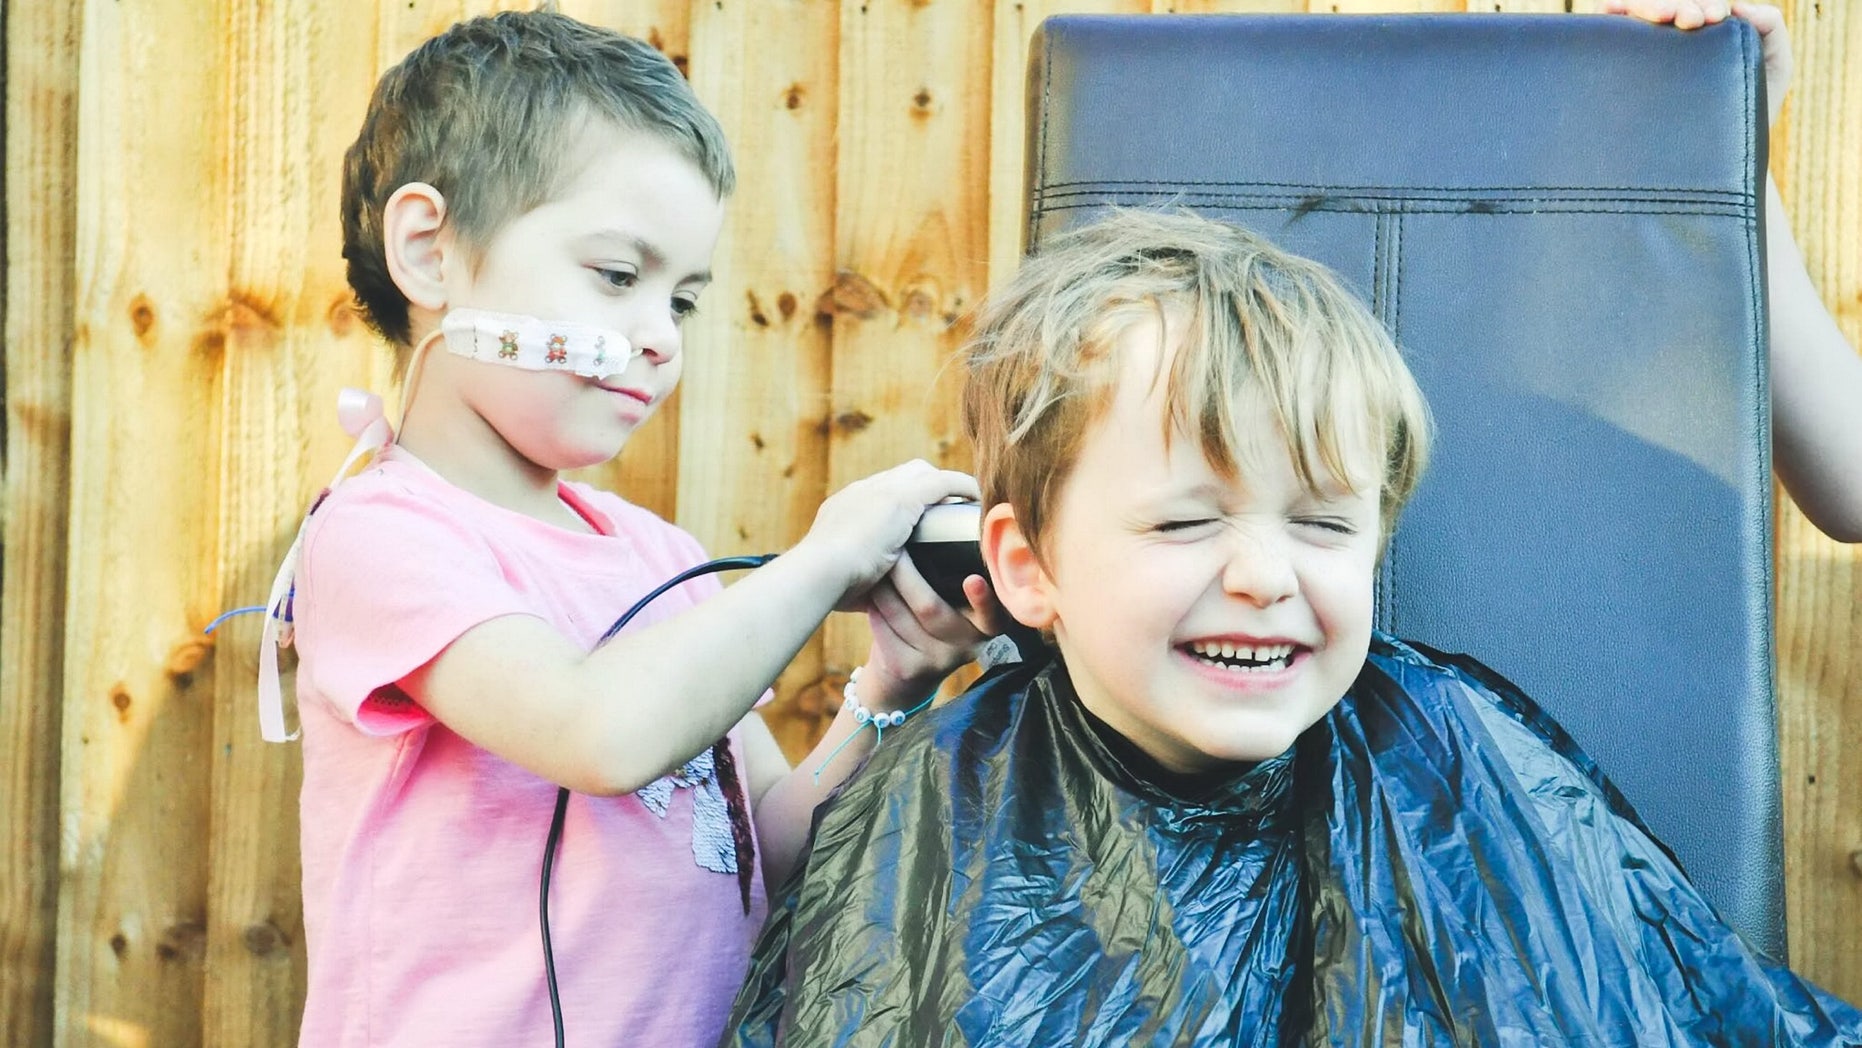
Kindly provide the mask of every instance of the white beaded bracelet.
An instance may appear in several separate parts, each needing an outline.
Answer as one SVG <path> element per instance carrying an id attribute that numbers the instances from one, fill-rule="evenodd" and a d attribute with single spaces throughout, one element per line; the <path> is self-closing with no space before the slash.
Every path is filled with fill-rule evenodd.
<path id="1" fill-rule="evenodd" d="M 856 667 L 852 672 L 843 689 L 844 700 L 843 708 L 853 712 L 856 723 L 863 726 L 871 722 L 877 728 L 897 727 L 905 722 L 907 715 L 906 711 L 874 712 L 859 702 L 856 691 L 856 685 L 860 675 L 860 668 Z"/>
<path id="2" fill-rule="evenodd" d="M 910 716 L 929 707 L 936 696 L 928 697 L 910 711 L 873 712 L 858 701 L 856 687 L 861 668 L 855 667 L 843 689 L 843 708 L 853 713 L 856 727 L 823 761 L 814 773 L 814 779 L 818 783 L 822 772 L 845 747 L 863 730 L 870 725 L 876 732 L 875 746 L 882 742 L 885 730 L 903 725 Z"/>

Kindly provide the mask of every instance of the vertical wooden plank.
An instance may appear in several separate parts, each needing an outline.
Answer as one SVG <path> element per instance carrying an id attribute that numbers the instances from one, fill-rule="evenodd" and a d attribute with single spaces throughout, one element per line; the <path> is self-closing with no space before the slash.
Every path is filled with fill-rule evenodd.
<path id="1" fill-rule="evenodd" d="M 617 460 L 578 473 L 577 478 L 614 492 L 670 520 L 678 513 L 680 446 L 680 422 L 685 394 L 677 392 L 657 409 L 656 416 L 630 438 Z M 684 0 L 583 0 L 562 4 L 562 13 L 644 39 L 669 57 L 681 71 L 687 71 L 690 63 L 690 2 Z"/>
<path id="2" fill-rule="evenodd" d="M 57 1023 L 61 1043 L 198 1044 L 205 946 L 211 692 L 196 671 L 205 648 L 199 634 L 221 597 L 215 578 L 216 441 L 227 261 L 223 27 L 230 12 L 222 2 L 126 5 L 101 0 L 83 5 L 76 228 L 77 312 L 73 383 L 71 498 L 64 693 Z"/>
<path id="3" fill-rule="evenodd" d="M 1780 728 L 1785 807 L 1787 901 L 1792 962 L 1802 973 L 1849 1000 L 1862 1000 L 1862 800 L 1862 648 L 1862 547 L 1843 547 L 1822 537 L 1779 493 L 1776 575 Z M 1782 162 L 1773 164 L 1810 272 L 1852 346 L 1862 346 L 1862 171 L 1853 160 L 1862 150 L 1862 14 L 1851 4 L 1796 0 L 1785 5 L 1799 69 L 1776 146 L 1783 146 Z"/>
<path id="4" fill-rule="evenodd" d="M 1022 254 L 1026 220 L 1025 194 L 1028 48 L 1033 32 L 1045 18 L 1060 14 L 1143 14 L 1152 11 L 1150 0 L 1027 0 L 1023 2 L 996 3 L 992 35 L 993 56 L 990 125 L 988 281 L 991 287 L 1000 286 L 1015 270 Z"/>
<path id="5" fill-rule="evenodd" d="M 833 317 L 833 395 L 830 418 L 830 488 L 915 456 L 958 469 L 968 466 L 968 451 L 961 444 L 956 406 L 959 377 L 949 363 L 957 344 L 956 322 L 974 305 L 986 286 L 989 246 L 990 108 L 993 11 L 983 0 L 842 0 L 836 204 L 837 282 L 823 302 Z M 828 664 L 842 671 L 860 662 L 870 639 L 864 623 L 851 616 L 836 616 L 828 626 Z"/>
<path id="6" fill-rule="evenodd" d="M 73 269 L 78 17 L 68 4 L 13 5 L 6 7 L 6 265 L 4 362 L 0 366 L 0 397 L 6 412 L 0 427 L 0 795 L 0 1010 L 0 1044 L 27 1046 L 51 1044 L 58 873 L 57 843 L 70 409 Z"/>
<path id="7" fill-rule="evenodd" d="M 352 140 L 374 78 L 375 21 L 320 7 L 239 0 L 223 35 L 229 49 L 223 92 L 227 155 L 226 226 L 231 247 L 228 294 L 218 320 L 222 354 L 218 538 L 219 608 L 261 603 L 306 507 L 348 444 L 333 415 L 341 385 L 368 386 L 378 349 L 349 311 L 337 220 L 342 152 Z M 260 738 L 255 703 L 260 616 L 229 621 L 215 636 L 211 825 L 203 1044 L 232 1046 L 295 1043 L 305 983 L 297 808 L 302 753 L 297 745 L 269 745 Z"/>
<path id="8" fill-rule="evenodd" d="M 806 0 L 700 0 L 693 5 L 691 75 L 699 96 L 718 116 L 731 143 L 740 181 L 713 266 L 717 279 L 688 328 L 679 433 L 679 523 L 698 536 L 715 555 L 781 551 L 804 535 L 827 486 L 829 329 L 816 304 L 834 280 L 835 178 L 823 159 L 835 155 L 840 17 L 835 5 Z M 792 760 L 800 758 L 818 737 L 836 681 L 824 681 L 822 637 L 818 633 L 784 672 L 765 717 Z"/>

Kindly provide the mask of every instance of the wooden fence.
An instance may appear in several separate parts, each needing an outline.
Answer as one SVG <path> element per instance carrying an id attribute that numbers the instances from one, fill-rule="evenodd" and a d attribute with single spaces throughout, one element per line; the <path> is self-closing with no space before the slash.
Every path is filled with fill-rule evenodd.
<path id="1" fill-rule="evenodd" d="M 304 972 L 296 845 L 297 748 L 261 744 L 251 701 L 259 623 L 247 617 L 205 640 L 201 628 L 220 610 L 260 599 L 306 500 L 347 446 L 331 415 L 339 386 L 389 387 L 385 358 L 347 308 L 335 224 L 339 154 L 354 133 L 374 77 L 425 36 L 492 5 L 474 0 L 91 0 L 5 4 L 6 247 L 0 693 L 0 1044 L 273 1045 L 293 1043 Z M 645 36 L 675 58 L 731 133 L 742 176 L 706 309 L 694 323 L 682 397 L 600 478 L 693 530 L 717 553 L 778 549 L 802 533 L 822 493 L 885 464 L 920 454 L 962 466 L 952 410 L 952 322 L 1011 267 L 1018 248 L 1025 41 L 1039 19 L 1054 11 L 1568 10 L 1563 0 L 1410 3 L 896 0 L 579 0 L 567 12 Z M 1787 506 L 1778 511 L 1778 635 L 1793 962 L 1848 999 L 1862 998 L 1862 571 L 1862 560 L 1823 540 Z M 1773 159 L 1815 276 L 1852 340 L 1862 341 L 1862 15 L 1844 0 L 1787 2 L 1801 69 Z M 775 726 L 791 748 L 818 731 L 823 703 L 860 650 L 859 623 L 834 622 L 783 677 Z"/>

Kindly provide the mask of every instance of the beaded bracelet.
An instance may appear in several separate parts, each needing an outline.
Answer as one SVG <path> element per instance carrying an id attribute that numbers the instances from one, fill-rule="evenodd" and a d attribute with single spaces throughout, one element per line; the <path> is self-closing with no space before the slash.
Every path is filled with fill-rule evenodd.
<path id="1" fill-rule="evenodd" d="M 866 726 L 872 726 L 876 732 L 875 747 L 882 743 L 885 729 L 902 726 L 908 717 L 927 708 L 936 696 L 928 698 L 910 710 L 905 711 L 875 712 L 866 707 L 859 701 L 856 689 L 862 667 L 856 667 L 850 675 L 843 689 L 843 701 L 842 708 L 853 713 L 856 727 L 822 762 L 812 775 L 818 784 L 820 775 L 846 745 L 852 741 Z"/>
<path id="2" fill-rule="evenodd" d="M 896 727 L 903 724 L 908 714 L 903 711 L 892 711 L 888 713 L 874 713 L 858 701 L 856 687 L 860 674 L 860 667 L 855 667 L 843 688 L 843 708 L 854 713 L 854 721 L 860 725 L 873 724 L 876 730 L 881 731 L 887 727 Z"/>

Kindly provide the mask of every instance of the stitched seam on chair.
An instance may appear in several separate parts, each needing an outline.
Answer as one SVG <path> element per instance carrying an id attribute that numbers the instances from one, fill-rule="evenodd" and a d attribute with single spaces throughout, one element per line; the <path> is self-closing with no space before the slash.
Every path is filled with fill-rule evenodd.
<path id="1" fill-rule="evenodd" d="M 1105 194 L 1152 194 L 1163 191 L 1194 195 L 1270 195 L 1310 199 L 1482 199 L 1486 201 L 1667 201 L 1727 207 L 1749 207 L 1758 201 L 1755 194 L 1701 194 L 1692 190 L 1562 190 L 1524 186 L 1486 190 L 1448 186 L 1411 186 L 1407 188 L 1382 188 L 1375 186 L 1251 186 L 1247 182 L 1198 188 L 1196 183 L 1159 179 L 1153 182 L 1073 182 L 1069 188 L 1042 186 L 1045 197 L 1076 197 Z"/>
<path id="2" fill-rule="evenodd" d="M 1372 308 L 1374 313 L 1381 318 L 1388 298 L 1388 290 L 1385 283 L 1386 276 L 1384 262 L 1385 218 L 1380 216 L 1373 226 L 1372 265 Z"/>
<path id="3" fill-rule="evenodd" d="M 1049 133 L 1049 122 L 1053 44 L 1053 32 L 1051 28 L 1043 34 L 1043 57 L 1041 102 L 1038 117 L 1041 121 L 1039 145 L 1037 150 L 1036 175 L 1040 187 L 1030 207 L 1027 227 L 1024 238 L 1024 251 L 1032 251 L 1036 242 L 1036 233 L 1041 215 L 1046 213 L 1048 187 L 1045 182 L 1047 146 Z"/>
<path id="4" fill-rule="evenodd" d="M 1773 697 L 1775 707 L 1776 679 L 1775 611 L 1771 597 L 1774 584 L 1771 574 L 1775 556 L 1772 530 L 1775 514 L 1769 456 L 1760 456 L 1754 468 L 1756 493 L 1760 503 L 1758 565 L 1764 584 L 1759 608 L 1758 671 L 1766 694 Z M 1764 307 L 1761 232 L 1765 214 L 1759 210 L 1747 227 L 1749 301 L 1753 303 L 1752 337 L 1759 380 L 1752 408 L 1755 432 L 1769 438 L 1768 416 L 1770 400 L 1769 311 Z M 1756 170 L 1755 88 L 1752 75 L 1754 61 L 1749 51 L 1756 34 L 1748 30 L 1739 33 L 1746 102 L 1744 112 L 1746 161 L 1740 176 L 1754 192 L 1763 192 L 1766 173 Z M 1765 916 L 1771 919 L 1773 937 L 1781 954 L 1789 952 L 1789 932 L 1780 887 L 1775 881 L 1760 888 Z M 1780 856 L 1781 817 L 1775 791 L 1767 808 L 1773 833 L 1767 834 L 1761 845 L 1768 856 Z"/>
<path id="5" fill-rule="evenodd" d="M 1751 199 L 1751 189 L 1723 189 L 1662 185 L 1622 186 L 1571 186 L 1528 184 L 1481 186 L 1417 184 L 1395 185 L 1281 182 L 1264 180 L 1139 179 L 1135 180 L 1077 180 L 1046 183 L 1046 190 L 1101 189 L 1127 186 L 1146 187 L 1162 185 L 1197 187 L 1262 187 L 1345 194 L 1375 192 L 1402 194 L 1418 192 L 1461 194 L 1477 193 L 1662 194 L 1678 194 Z"/>
<path id="6" fill-rule="evenodd" d="M 1754 201 L 1723 201 L 1650 197 L 1495 197 L 1414 195 L 1378 197 L 1339 193 L 1298 195 L 1279 193 L 1214 193 L 1174 188 L 1167 193 L 1138 190 L 1053 193 L 1043 191 L 1041 209 L 1069 206 L 1066 202 L 1084 200 L 1092 204 L 1116 198 L 1135 198 L 1212 201 L 1231 200 L 1283 201 L 1305 210 L 1362 211 L 1380 208 L 1394 210 L 1420 210 L 1435 204 L 1438 211 L 1449 205 L 1463 211 L 1487 209 L 1515 211 L 1527 207 L 1564 210 L 1587 204 L 1631 204 L 1644 206 L 1629 210 L 1691 208 L 1703 213 L 1741 215 L 1755 211 Z"/>
<path id="7" fill-rule="evenodd" d="M 1401 233 L 1394 225 L 1398 220 L 1392 211 L 1378 211 L 1373 230 L 1373 311 L 1381 325 L 1395 337 L 1395 326 L 1392 319 L 1398 295 L 1392 258 L 1392 240 Z M 1393 541 L 1385 550 L 1379 566 L 1375 608 L 1378 628 L 1394 633 L 1396 549 Z"/>
<path id="8" fill-rule="evenodd" d="M 1405 230 L 1403 216 L 1399 214 L 1393 218 L 1392 271 L 1393 296 L 1392 309 L 1393 318 L 1390 335 L 1394 343 L 1400 347 L 1403 334 L 1402 316 L 1404 300 L 1404 264 L 1406 255 L 1403 242 Z M 1389 565 L 1390 593 L 1388 614 L 1389 632 L 1396 634 L 1401 630 L 1397 621 L 1398 554 L 1393 542 L 1385 554 Z"/>
<path id="9" fill-rule="evenodd" d="M 1758 669 L 1766 694 L 1776 696 L 1775 610 L 1770 596 L 1776 582 L 1770 577 L 1775 555 L 1772 528 L 1775 512 L 1769 454 L 1756 462 L 1753 491 L 1758 492 L 1760 535 L 1757 561 L 1764 584 L 1759 608 Z M 1749 300 L 1753 304 L 1751 332 L 1759 381 L 1752 403 L 1753 430 L 1768 441 L 1771 373 L 1769 349 L 1770 316 L 1765 295 L 1761 237 L 1765 214 L 1758 210 L 1746 230 Z M 1757 98 L 1752 73 L 1755 64 L 1750 52 L 1756 34 L 1746 30 L 1739 33 L 1746 102 L 1743 115 L 1746 160 L 1740 175 L 1754 195 L 1764 191 L 1765 172 L 1757 171 L 1755 114 Z M 1780 902 L 1777 892 L 1770 892 L 1766 915 L 1776 919 L 1774 931 L 1781 950 L 1788 950 L 1788 928 L 1776 908 Z M 1768 847 L 1777 843 L 1774 837 L 1767 842 Z"/>
<path id="10" fill-rule="evenodd" d="M 1391 337 L 1400 346 L 1403 335 L 1402 318 L 1404 300 L 1403 295 L 1405 252 L 1403 242 L 1405 230 L 1402 216 L 1398 213 L 1393 222 L 1393 243 L 1391 248 L 1392 262 L 1392 277 L 1393 291 Z"/>
<path id="11" fill-rule="evenodd" d="M 1618 207 L 1544 206 L 1536 207 L 1497 207 L 1476 212 L 1464 206 L 1411 206 L 1398 208 L 1355 206 L 1350 207 L 1317 205 L 1277 198 L 1224 197 L 1190 200 L 1184 194 L 1175 194 L 1171 201 L 1232 210 L 1376 214 L 1394 212 L 1488 215 L 1543 214 L 1671 214 L 1751 220 L 1750 210 L 1743 208 L 1707 209 L 1672 204 L 1668 206 Z M 1118 199 L 1103 197 L 1076 203 L 1043 203 L 1041 213 L 1071 210 L 1085 210 L 1117 205 L 1140 206 L 1158 201 L 1139 199 Z"/>

